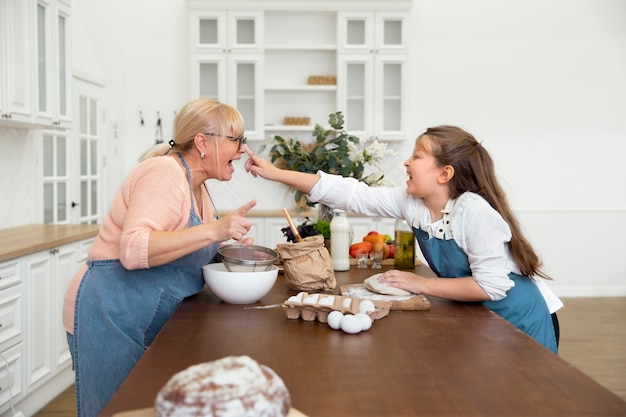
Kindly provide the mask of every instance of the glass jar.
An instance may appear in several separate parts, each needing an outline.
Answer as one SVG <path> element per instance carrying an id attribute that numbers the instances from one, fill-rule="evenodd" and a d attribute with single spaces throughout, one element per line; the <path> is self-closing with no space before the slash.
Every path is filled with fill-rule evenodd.
<path id="1" fill-rule="evenodd" d="M 415 265 L 415 258 L 416 254 L 415 249 L 415 237 L 413 232 L 405 220 L 399 219 L 395 222 L 394 231 L 395 229 L 394 244 L 394 267 L 400 269 L 414 269 Z"/>

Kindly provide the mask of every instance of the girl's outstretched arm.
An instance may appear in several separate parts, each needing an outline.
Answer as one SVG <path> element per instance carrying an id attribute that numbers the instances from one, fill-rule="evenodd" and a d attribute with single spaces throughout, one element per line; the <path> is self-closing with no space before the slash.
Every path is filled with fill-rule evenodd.
<path id="1" fill-rule="evenodd" d="M 280 182 L 297 190 L 308 194 L 321 177 L 317 174 L 306 173 L 290 170 L 282 169 L 275 166 L 270 162 L 263 158 L 255 154 L 246 146 L 245 151 L 249 156 L 245 164 L 245 169 L 255 177 L 259 176 L 265 179 Z"/>

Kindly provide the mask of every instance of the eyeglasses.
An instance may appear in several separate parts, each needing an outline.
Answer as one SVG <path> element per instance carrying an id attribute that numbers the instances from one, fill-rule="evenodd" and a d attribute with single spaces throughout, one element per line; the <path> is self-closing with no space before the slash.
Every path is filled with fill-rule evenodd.
<path id="1" fill-rule="evenodd" d="M 227 138 L 232 141 L 238 142 L 238 146 L 237 150 L 240 150 L 242 145 L 247 143 L 247 137 L 243 136 L 235 137 L 234 136 L 222 135 L 214 133 L 204 133 L 206 136 L 221 137 Z"/>

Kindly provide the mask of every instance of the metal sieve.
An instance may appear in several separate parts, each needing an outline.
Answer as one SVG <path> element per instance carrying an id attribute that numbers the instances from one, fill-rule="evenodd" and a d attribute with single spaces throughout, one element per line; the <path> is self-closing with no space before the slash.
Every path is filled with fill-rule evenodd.
<path id="1" fill-rule="evenodd" d="M 231 272 L 247 272 L 264 271 L 269 270 L 278 258 L 279 254 L 275 250 L 265 247 L 257 245 L 244 246 L 240 245 L 225 245 L 218 248 L 218 253 L 221 257 L 226 269 Z"/>

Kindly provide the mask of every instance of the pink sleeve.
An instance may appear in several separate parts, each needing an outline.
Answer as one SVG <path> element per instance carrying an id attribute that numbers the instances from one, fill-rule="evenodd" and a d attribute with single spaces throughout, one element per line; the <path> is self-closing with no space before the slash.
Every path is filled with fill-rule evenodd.
<path id="1" fill-rule="evenodd" d="M 149 236 L 151 231 L 171 231 L 180 230 L 188 227 L 191 204 L 190 190 L 185 171 L 170 157 L 156 157 L 148 160 L 138 166 L 131 174 L 123 186 L 121 198 L 126 208 L 123 221 L 119 250 L 119 259 L 126 269 L 148 268 L 148 256 Z"/>

